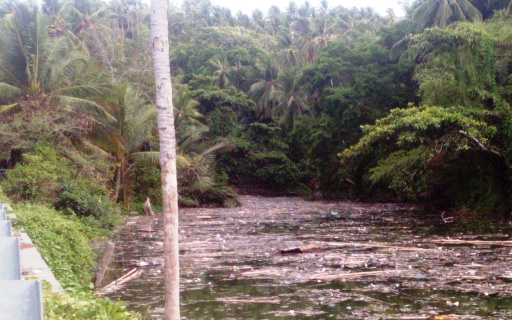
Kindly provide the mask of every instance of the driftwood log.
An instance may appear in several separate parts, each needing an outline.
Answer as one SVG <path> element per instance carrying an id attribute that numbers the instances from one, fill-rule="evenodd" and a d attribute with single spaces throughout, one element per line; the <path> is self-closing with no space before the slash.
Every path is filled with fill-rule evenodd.
<path id="1" fill-rule="evenodd" d="M 119 289 L 121 285 L 132 280 L 136 279 L 142 275 L 143 271 L 139 269 L 135 268 L 116 280 L 110 283 L 106 286 L 96 291 L 95 294 L 98 298 L 108 293 L 114 292 L 115 291 Z"/>

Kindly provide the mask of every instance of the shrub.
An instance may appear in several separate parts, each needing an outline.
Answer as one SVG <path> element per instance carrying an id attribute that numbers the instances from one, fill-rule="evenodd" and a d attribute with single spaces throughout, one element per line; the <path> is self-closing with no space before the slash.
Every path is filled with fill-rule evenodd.
<path id="1" fill-rule="evenodd" d="M 69 164 L 67 160 L 63 158 L 58 158 L 56 151 L 47 145 L 37 144 L 34 151 L 23 155 L 23 162 L 17 164 L 15 168 L 6 171 L 6 179 L 3 183 L 6 194 L 16 201 L 28 200 L 45 203 L 51 203 L 58 193 L 59 183 L 63 176 L 69 175 Z"/>
<path id="2" fill-rule="evenodd" d="M 69 290 L 63 295 L 52 292 L 48 284 L 43 283 L 43 294 L 45 310 L 45 315 L 46 319 L 70 320 L 88 320 L 92 319 L 99 320 L 106 320 L 143 319 L 140 315 L 131 312 L 127 310 L 124 302 L 120 301 L 115 302 L 107 298 L 97 298 L 90 292 L 77 289 L 75 290 Z"/>
<path id="3" fill-rule="evenodd" d="M 143 204 L 148 196 L 151 201 L 154 211 L 161 211 L 162 195 L 160 170 L 156 166 L 144 164 L 136 164 L 130 172 L 130 189 L 134 191 L 131 199 L 133 200 L 132 209 L 139 212 L 143 212 Z"/>
<path id="4" fill-rule="evenodd" d="M 94 185 L 94 181 L 90 181 L 80 175 L 69 160 L 59 156 L 52 146 L 45 144 L 36 144 L 34 151 L 23 154 L 23 161 L 17 164 L 15 168 L 7 170 L 7 179 L 2 182 L 6 193 L 10 198 L 16 201 L 27 201 L 50 205 L 68 215 L 76 215 L 95 227 L 100 227 L 106 229 L 112 229 L 120 220 L 114 213 L 112 202 L 108 198 L 106 190 Z"/>
<path id="5" fill-rule="evenodd" d="M 20 203 L 14 206 L 17 218 L 14 222 L 15 227 L 19 230 L 28 233 L 57 278 L 64 287 L 74 286 L 89 282 L 90 278 L 90 271 L 93 266 L 93 254 L 88 242 L 92 236 L 83 232 L 86 230 L 78 219 L 64 216 L 55 210 L 44 205 L 38 204 Z"/>
<path id="6" fill-rule="evenodd" d="M 114 214 L 113 205 L 104 193 L 89 186 L 83 180 L 79 179 L 75 181 L 64 182 L 61 187 L 61 191 L 54 203 L 54 207 L 66 214 L 71 215 L 75 215 L 81 218 L 88 223 L 107 230 L 111 229 L 120 222 L 120 218 Z"/>

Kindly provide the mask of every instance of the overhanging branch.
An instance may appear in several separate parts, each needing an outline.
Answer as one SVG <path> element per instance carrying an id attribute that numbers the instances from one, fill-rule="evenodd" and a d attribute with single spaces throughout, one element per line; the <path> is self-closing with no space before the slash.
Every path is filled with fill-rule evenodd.
<path id="1" fill-rule="evenodd" d="M 483 151 L 490 152 L 497 155 L 497 156 L 501 157 L 502 155 L 498 152 L 487 147 L 480 141 L 476 138 L 475 137 L 471 137 L 467 132 L 460 130 L 459 129 L 459 133 L 469 138 L 479 146 Z"/>

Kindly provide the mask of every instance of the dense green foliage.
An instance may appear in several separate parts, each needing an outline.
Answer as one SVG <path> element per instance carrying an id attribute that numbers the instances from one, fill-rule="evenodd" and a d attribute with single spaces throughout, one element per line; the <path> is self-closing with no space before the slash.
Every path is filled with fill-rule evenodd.
<path id="1" fill-rule="evenodd" d="M 443 1 L 417 0 L 406 7 L 406 16 L 398 21 L 390 11 L 385 17 L 370 9 L 349 9 L 322 1 L 318 7 L 290 2 L 284 11 L 274 5 L 267 13 L 257 10 L 248 15 L 214 5 L 208 0 L 187 0 L 179 7 L 170 7 L 171 68 L 173 73 L 175 121 L 177 131 L 179 196 L 181 206 L 237 205 L 235 187 L 255 187 L 269 190 L 335 198 L 348 197 L 389 200 L 435 200 L 444 205 L 479 212 L 508 212 L 510 200 L 510 170 L 512 163 L 510 104 L 512 99 L 511 18 L 512 1 L 504 0 L 482 2 L 471 0 Z M 14 200 L 43 203 L 69 216 L 78 217 L 93 227 L 111 228 L 115 223 L 114 202 L 127 209 L 140 211 L 147 196 L 158 209 L 161 203 L 158 161 L 158 142 L 151 74 L 147 72 L 150 60 L 149 7 L 139 1 L 46 0 L 41 9 L 27 3 L 4 1 L 0 9 L 0 125 L 0 166 L 7 171 L 1 185 Z"/>
<path id="2" fill-rule="evenodd" d="M 69 160 L 58 156 L 57 152 L 50 146 L 45 144 L 36 144 L 33 152 L 25 153 L 21 162 L 14 168 L 7 171 L 6 180 L 2 182 L 5 193 L 15 201 L 26 201 L 47 204 L 67 215 L 79 217 L 92 224 L 107 230 L 113 228 L 120 219 L 115 216 L 113 205 L 102 187 L 94 184 L 79 175 L 79 173 Z"/>
<path id="3" fill-rule="evenodd" d="M 512 204 L 512 19 L 512 0 L 416 0 L 406 7 L 406 16 L 398 21 L 391 11 L 383 17 L 371 9 L 332 7 L 322 0 L 318 7 L 290 2 L 284 11 L 274 5 L 266 14 L 258 9 L 248 15 L 217 6 L 206 0 L 185 0 L 181 6 L 170 8 L 171 65 L 173 76 L 179 195 L 180 206 L 237 206 L 235 188 L 257 187 L 276 193 L 297 193 L 305 196 L 395 201 L 424 201 L 487 217 L 491 214 L 508 217 Z M 158 212 L 162 202 L 158 162 L 159 156 L 150 55 L 149 7 L 142 1 L 44 0 L 41 9 L 28 1 L 0 1 L 0 185 L 17 205 L 18 227 L 28 231 L 60 280 L 67 286 L 82 286 L 89 281 L 92 258 L 87 242 L 93 237 L 105 235 L 119 222 L 119 209 L 142 212 L 142 204 L 148 196 Z M 59 319 L 109 319 L 129 317 L 121 304 L 92 298 L 88 292 L 77 291 L 66 297 L 49 297 L 50 316 Z"/>
<path id="4" fill-rule="evenodd" d="M 420 194 L 445 201 L 450 200 L 474 210 L 485 209 L 506 214 L 508 208 L 507 189 L 510 183 L 508 177 L 501 176 L 502 170 L 506 170 L 506 163 L 498 152 L 487 147 L 491 139 L 496 133 L 496 128 L 487 124 L 484 119 L 494 115 L 484 111 L 458 107 L 448 108 L 429 106 L 419 108 L 395 109 L 386 117 L 377 121 L 375 125 L 363 126 L 363 136 L 358 143 L 343 152 L 342 156 L 346 159 L 358 157 L 374 159 L 367 178 L 373 187 L 384 186 L 393 190 L 401 197 L 407 199 L 414 199 Z"/>
<path id="5" fill-rule="evenodd" d="M 384 17 L 369 9 L 349 9 L 322 1 L 318 7 L 290 2 L 285 11 L 273 6 L 266 14 L 256 9 L 250 16 L 213 5 L 207 0 L 185 0 L 182 6 L 170 8 L 171 64 L 173 74 L 175 123 L 177 135 L 179 200 L 181 206 L 229 206 L 238 204 L 233 187 L 259 187 L 272 191 L 333 198 L 348 197 L 384 200 L 428 200 L 445 206 L 478 213 L 509 214 L 511 201 L 512 131 L 510 108 L 512 101 L 512 34 L 511 1 L 505 0 L 483 2 L 470 0 L 444 1 L 416 0 L 406 10 L 406 17 L 397 21 L 391 13 Z M 43 206 L 33 215 L 52 217 L 57 223 L 84 233 L 106 234 L 117 222 L 117 208 L 141 212 L 142 204 L 148 196 L 157 210 L 161 204 L 158 159 L 158 141 L 150 66 L 149 9 L 143 2 L 80 0 L 68 2 L 45 0 L 42 9 L 23 2 L 2 1 L 0 8 L 0 145 L 1 184 L 6 194 L 23 208 L 32 205 Z M 88 267 L 81 274 L 73 266 L 55 266 L 73 275 L 69 282 L 85 280 Z M 49 248 L 49 260 L 68 260 Z M 20 223 L 38 232 L 29 215 Z M 76 234 L 76 241 L 86 236 Z"/>
<path id="6" fill-rule="evenodd" d="M 18 230 L 29 233 L 33 241 L 45 259 L 57 278 L 64 287 L 87 283 L 91 280 L 90 272 L 93 265 L 93 254 L 88 242 L 92 237 L 91 231 L 76 218 L 68 217 L 63 216 L 58 212 L 43 205 L 37 205 L 26 203 L 21 203 L 15 206 L 17 218 L 15 221 L 15 226 Z"/>
<path id="7" fill-rule="evenodd" d="M 45 316 L 47 319 L 64 320 L 87 320 L 91 319 L 98 320 L 117 320 L 132 319 L 130 320 L 142 319 L 142 316 L 128 311 L 123 301 L 114 302 L 108 298 L 97 298 L 90 292 L 79 290 L 70 290 L 64 295 L 59 294 L 52 292 L 50 288 L 44 288 L 43 293 L 45 311 Z"/>

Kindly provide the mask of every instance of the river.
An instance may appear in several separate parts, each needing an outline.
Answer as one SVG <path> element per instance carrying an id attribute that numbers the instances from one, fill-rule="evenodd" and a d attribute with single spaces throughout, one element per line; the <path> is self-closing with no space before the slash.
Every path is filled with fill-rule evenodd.
<path id="1" fill-rule="evenodd" d="M 458 217 L 410 205 L 388 204 L 364 204 L 347 202 L 305 201 L 299 198 L 282 197 L 240 196 L 242 207 L 186 209 L 180 210 L 181 315 L 185 319 L 431 319 L 436 315 L 450 315 L 452 319 L 510 319 L 512 315 L 512 247 L 509 224 L 472 227 L 480 232 L 473 234 L 466 233 L 467 222 Z M 117 232 L 115 257 L 108 273 L 112 280 L 136 267 L 144 271 L 141 277 L 126 284 L 108 296 L 126 301 L 129 308 L 145 313 L 152 319 L 163 319 L 162 228 L 161 217 L 131 217 Z"/>

